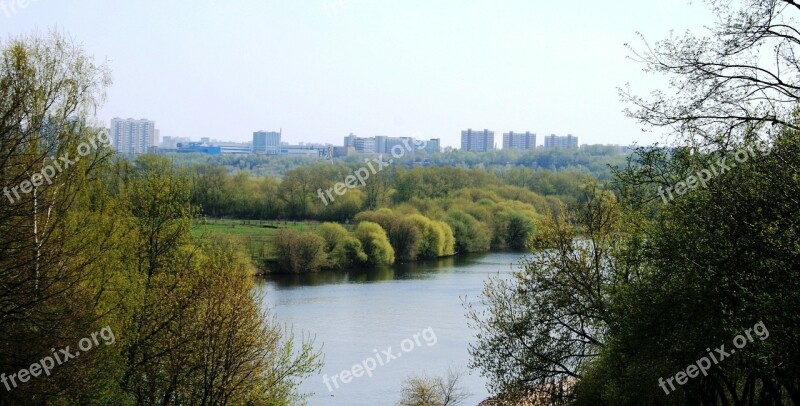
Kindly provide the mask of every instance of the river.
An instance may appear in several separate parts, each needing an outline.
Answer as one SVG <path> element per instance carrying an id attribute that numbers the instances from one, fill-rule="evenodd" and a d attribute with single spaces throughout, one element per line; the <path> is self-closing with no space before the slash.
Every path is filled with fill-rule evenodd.
<path id="1" fill-rule="evenodd" d="M 463 301 L 475 302 L 483 289 L 484 281 L 491 275 L 507 275 L 518 267 L 525 253 L 492 253 L 481 255 L 470 255 L 362 271 L 328 272 L 311 275 L 273 275 L 259 280 L 256 288 L 265 294 L 265 305 L 271 308 L 279 321 L 293 326 L 298 334 L 302 331 L 316 336 L 316 343 L 324 345 L 325 363 L 321 374 L 308 378 L 301 386 L 301 392 L 314 393 L 307 401 L 311 405 L 355 406 L 360 405 L 395 405 L 399 399 L 402 382 L 411 375 L 445 376 L 449 368 L 462 368 L 466 373 L 460 382 L 471 394 L 463 405 L 476 405 L 488 396 L 484 379 L 475 371 L 468 371 L 466 367 L 469 361 L 468 346 L 474 339 L 474 331 L 468 327 Z M 348 376 L 344 369 L 361 376 Z"/>

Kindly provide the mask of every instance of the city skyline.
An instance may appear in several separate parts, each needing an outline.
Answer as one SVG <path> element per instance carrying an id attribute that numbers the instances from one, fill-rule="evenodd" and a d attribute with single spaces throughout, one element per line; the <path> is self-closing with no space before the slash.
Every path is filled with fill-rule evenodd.
<path id="1" fill-rule="evenodd" d="M 212 145 L 219 144 L 251 144 L 255 152 L 259 152 L 277 154 L 276 147 L 293 144 L 282 139 L 283 131 L 280 127 L 278 131 L 270 131 L 260 130 L 252 132 L 252 137 L 245 141 L 237 141 L 226 139 L 207 137 L 194 138 L 187 136 L 166 135 L 161 139 L 160 130 L 156 129 L 152 141 L 143 147 L 145 151 L 149 146 L 164 147 L 172 150 L 176 142 L 187 142 Z M 481 130 L 470 130 L 461 130 L 461 143 L 457 145 L 441 145 L 441 138 L 432 138 L 428 140 L 435 140 L 440 148 L 451 147 L 455 149 L 471 150 L 471 147 L 464 148 L 465 133 L 483 134 L 487 132 L 492 137 L 480 152 L 496 149 L 520 149 L 549 148 L 548 141 L 557 138 L 574 139 L 574 143 L 570 142 L 570 146 L 591 145 L 578 143 L 578 137 L 570 133 L 565 135 L 552 134 L 542 137 L 543 142 L 539 143 L 537 139 L 537 133 L 512 131 L 503 133 L 502 146 L 497 146 L 494 138 L 496 131 L 487 129 Z M 344 137 L 344 141 L 341 146 L 356 146 L 348 143 L 348 138 L 355 142 L 372 142 L 378 145 L 368 145 L 367 149 L 383 150 L 381 142 L 385 143 L 387 138 L 391 139 L 416 138 L 407 136 L 397 136 L 375 135 L 362 137 L 352 133 Z M 121 119 L 115 116 L 108 127 L 112 134 L 114 133 L 114 121 L 150 122 L 154 127 L 155 121 L 144 118 L 140 119 Z M 296 141 L 294 145 L 324 145 L 339 146 L 339 144 L 306 139 L 301 141 Z M 360 144 L 355 150 L 363 150 L 364 146 Z M 267 147 L 272 148 L 271 152 L 267 151 Z M 256 142 L 256 136 L 262 141 Z M 605 145 L 623 145 L 606 143 Z M 101 120 L 100 125 L 106 126 Z M 597 146 L 605 143 L 598 143 Z"/>
<path id="2" fill-rule="evenodd" d="M 254 146 L 254 151 L 270 154 L 266 148 L 272 148 L 291 145 L 308 146 L 335 146 L 354 147 L 356 151 L 361 152 L 365 150 L 372 151 L 384 151 L 392 147 L 392 143 L 386 148 L 386 140 L 416 139 L 413 137 L 376 135 L 363 137 L 350 133 L 341 144 L 311 140 L 300 141 L 293 144 L 287 141 L 283 141 L 281 131 L 268 131 L 260 130 L 252 133 L 252 139 L 245 141 L 232 141 L 223 139 L 204 137 L 197 139 L 184 136 L 164 136 L 159 146 L 166 146 L 166 148 L 176 148 L 173 144 L 183 142 L 212 145 L 225 144 L 237 144 Z M 595 144 L 579 143 L 579 137 L 572 134 L 561 135 L 551 134 L 543 137 L 543 143 L 537 142 L 537 134 L 529 132 L 517 132 L 511 131 L 503 134 L 503 141 L 502 146 L 488 148 L 485 150 L 504 149 L 531 150 L 556 146 L 564 148 L 585 145 L 608 145 L 625 146 L 620 144 Z M 465 132 L 471 131 L 476 134 L 487 132 L 494 136 L 495 131 L 489 130 L 461 130 L 462 138 Z M 435 141 L 437 146 L 441 146 L 439 138 L 432 138 L 425 141 Z M 468 149 L 461 145 L 456 146 L 448 146 L 456 149 Z M 491 144 L 496 146 L 496 141 L 492 137 Z M 265 141 L 265 137 L 272 137 L 270 142 Z M 560 140 L 556 142 L 552 140 Z"/>
<path id="3" fill-rule="evenodd" d="M 629 82 L 634 93 L 645 94 L 661 85 L 660 80 L 643 73 L 641 65 L 628 59 L 625 43 L 638 43 L 637 30 L 649 38 L 663 38 L 673 29 L 697 28 L 706 20 L 704 7 L 678 1 L 601 3 L 529 2 L 510 0 L 499 5 L 488 1 L 462 2 L 451 0 L 433 3 L 386 1 L 349 2 L 334 9 L 325 1 L 294 2 L 244 0 L 234 4 L 142 1 L 131 3 L 79 0 L 67 3 L 37 1 L 2 18 L 6 36 L 28 35 L 32 27 L 56 27 L 82 43 L 86 52 L 108 66 L 114 78 L 105 103 L 98 112 L 98 118 L 107 121 L 116 116 L 147 117 L 158 122 L 163 135 L 218 138 L 239 142 L 248 140 L 253 130 L 270 123 L 283 128 L 286 140 L 293 143 L 305 140 L 335 144 L 346 134 L 409 136 L 420 138 L 441 138 L 442 146 L 458 146 L 461 128 L 531 129 L 541 134 L 578 134 L 586 144 L 646 144 L 661 141 L 661 134 L 641 132 L 640 124 L 622 114 L 626 106 L 617 92 Z M 463 27 L 486 26 L 481 31 Z"/>

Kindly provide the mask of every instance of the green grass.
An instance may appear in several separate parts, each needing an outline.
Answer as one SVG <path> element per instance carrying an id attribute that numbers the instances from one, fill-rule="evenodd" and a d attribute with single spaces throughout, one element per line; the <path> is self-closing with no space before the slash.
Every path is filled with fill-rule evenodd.
<path id="1" fill-rule="evenodd" d="M 273 236 L 281 229 L 290 229 L 298 231 L 309 231 L 317 228 L 320 223 L 316 222 L 308 222 L 247 220 L 212 219 L 208 220 L 198 220 L 194 222 L 192 234 L 199 237 L 205 233 L 228 236 L 240 242 L 247 253 L 257 262 L 275 259 L 272 243 Z"/>

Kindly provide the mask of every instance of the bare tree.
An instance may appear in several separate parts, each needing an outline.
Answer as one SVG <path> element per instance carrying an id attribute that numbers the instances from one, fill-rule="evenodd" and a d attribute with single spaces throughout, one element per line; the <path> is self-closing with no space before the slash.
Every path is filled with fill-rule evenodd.
<path id="1" fill-rule="evenodd" d="M 463 370 L 450 368 L 446 378 L 438 377 L 413 376 L 408 378 L 403 384 L 401 401 L 399 403 L 400 406 L 459 406 L 471 395 L 461 387 L 460 382 L 463 375 Z"/>
<path id="2" fill-rule="evenodd" d="M 649 127 L 669 128 L 677 139 L 695 146 L 726 149 L 745 141 L 769 142 L 783 129 L 800 129 L 794 117 L 800 92 L 800 62 L 798 58 L 800 34 L 793 17 L 800 14 L 800 3 L 790 0 L 705 0 L 718 18 L 716 23 L 708 28 L 708 35 L 699 37 L 689 33 L 660 41 L 651 46 L 640 34 L 645 47 L 639 51 L 630 46 L 632 59 L 645 64 L 645 71 L 665 75 L 670 78 L 669 91 L 654 91 L 649 98 L 633 95 L 627 87 L 619 91 L 624 99 L 636 106 L 627 110 L 627 114 Z"/>

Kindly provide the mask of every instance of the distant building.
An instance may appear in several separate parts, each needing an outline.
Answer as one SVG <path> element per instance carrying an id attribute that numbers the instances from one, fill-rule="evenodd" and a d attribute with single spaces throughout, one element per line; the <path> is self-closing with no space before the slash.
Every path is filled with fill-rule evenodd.
<path id="1" fill-rule="evenodd" d="M 384 154 L 399 153 L 399 148 L 402 148 L 403 154 L 413 154 L 421 147 L 422 143 L 418 144 L 413 137 L 392 137 L 379 135 L 372 137 L 357 137 L 352 133 L 344 138 L 344 148 L 352 148 L 355 153 L 368 154 Z M 432 139 L 434 140 L 424 141 L 427 145 L 425 150 L 439 152 L 440 148 L 440 139 Z"/>
<path id="2" fill-rule="evenodd" d="M 564 149 L 571 148 L 578 148 L 578 138 L 570 134 L 566 136 L 557 136 L 554 134 L 544 137 L 544 148 L 548 149 L 553 148 L 560 148 Z"/>
<path id="3" fill-rule="evenodd" d="M 517 133 L 513 132 L 503 133 L 503 149 L 526 150 L 534 150 L 536 147 L 536 134 L 528 132 L 522 133 Z"/>
<path id="4" fill-rule="evenodd" d="M 374 138 L 363 138 L 359 137 L 354 140 L 353 146 L 358 153 L 372 154 L 376 153 L 376 144 Z"/>
<path id="5" fill-rule="evenodd" d="M 277 155 L 280 153 L 281 143 L 281 132 L 274 132 L 258 131 L 253 133 L 253 153 L 260 154 Z"/>
<path id="6" fill-rule="evenodd" d="M 280 146 L 280 155 L 297 156 L 315 157 L 323 155 L 320 151 L 321 148 L 319 146 L 311 145 L 289 145 L 288 144 Z"/>
<path id="7" fill-rule="evenodd" d="M 181 137 L 165 136 L 159 146 L 161 150 L 175 150 L 178 143 L 188 143 L 192 141 L 187 137 Z"/>
<path id="8" fill-rule="evenodd" d="M 230 142 L 214 141 L 213 145 L 219 146 L 222 154 L 251 154 L 253 151 L 253 146 L 252 142 L 241 143 L 237 142 Z"/>
<path id="9" fill-rule="evenodd" d="M 388 138 L 390 137 L 385 136 L 381 136 L 379 135 L 374 137 L 375 141 L 375 152 L 381 154 L 387 153 L 387 146 L 386 148 Z"/>
<path id="10" fill-rule="evenodd" d="M 146 153 L 158 145 L 158 132 L 155 128 L 155 122 L 150 120 L 144 119 L 136 120 L 131 118 L 123 119 L 117 117 L 111 120 L 109 133 L 113 147 L 118 153 L 136 155 Z"/>
<path id="11" fill-rule="evenodd" d="M 211 146 L 203 142 L 191 142 L 189 143 L 181 143 L 177 149 L 177 153 L 201 153 L 211 155 L 221 155 L 221 148 L 218 146 Z"/>
<path id="12" fill-rule="evenodd" d="M 403 154 L 412 153 L 416 151 L 413 138 L 407 137 L 388 137 L 386 141 L 385 149 L 381 152 L 385 154 L 392 154 L 393 151 L 399 153 L 399 151 L 403 151 Z"/>
<path id="13" fill-rule="evenodd" d="M 344 142 L 343 146 L 346 147 L 354 147 L 355 141 L 358 137 L 351 133 L 348 136 L 344 137 Z"/>
<path id="14" fill-rule="evenodd" d="M 433 139 L 428 140 L 425 146 L 424 150 L 429 154 L 440 153 L 441 151 L 441 146 L 440 139 L 436 138 L 431 138 Z"/>
<path id="15" fill-rule="evenodd" d="M 337 147 L 332 147 L 332 151 L 330 152 L 333 158 L 334 157 L 341 157 L 350 155 L 355 154 L 355 150 L 354 147 L 350 146 L 341 146 L 343 147 L 335 146 Z"/>
<path id="16" fill-rule="evenodd" d="M 480 131 L 474 131 L 470 129 L 461 132 L 461 149 L 465 151 L 484 152 L 489 151 L 494 149 L 494 132 L 487 129 Z"/>

